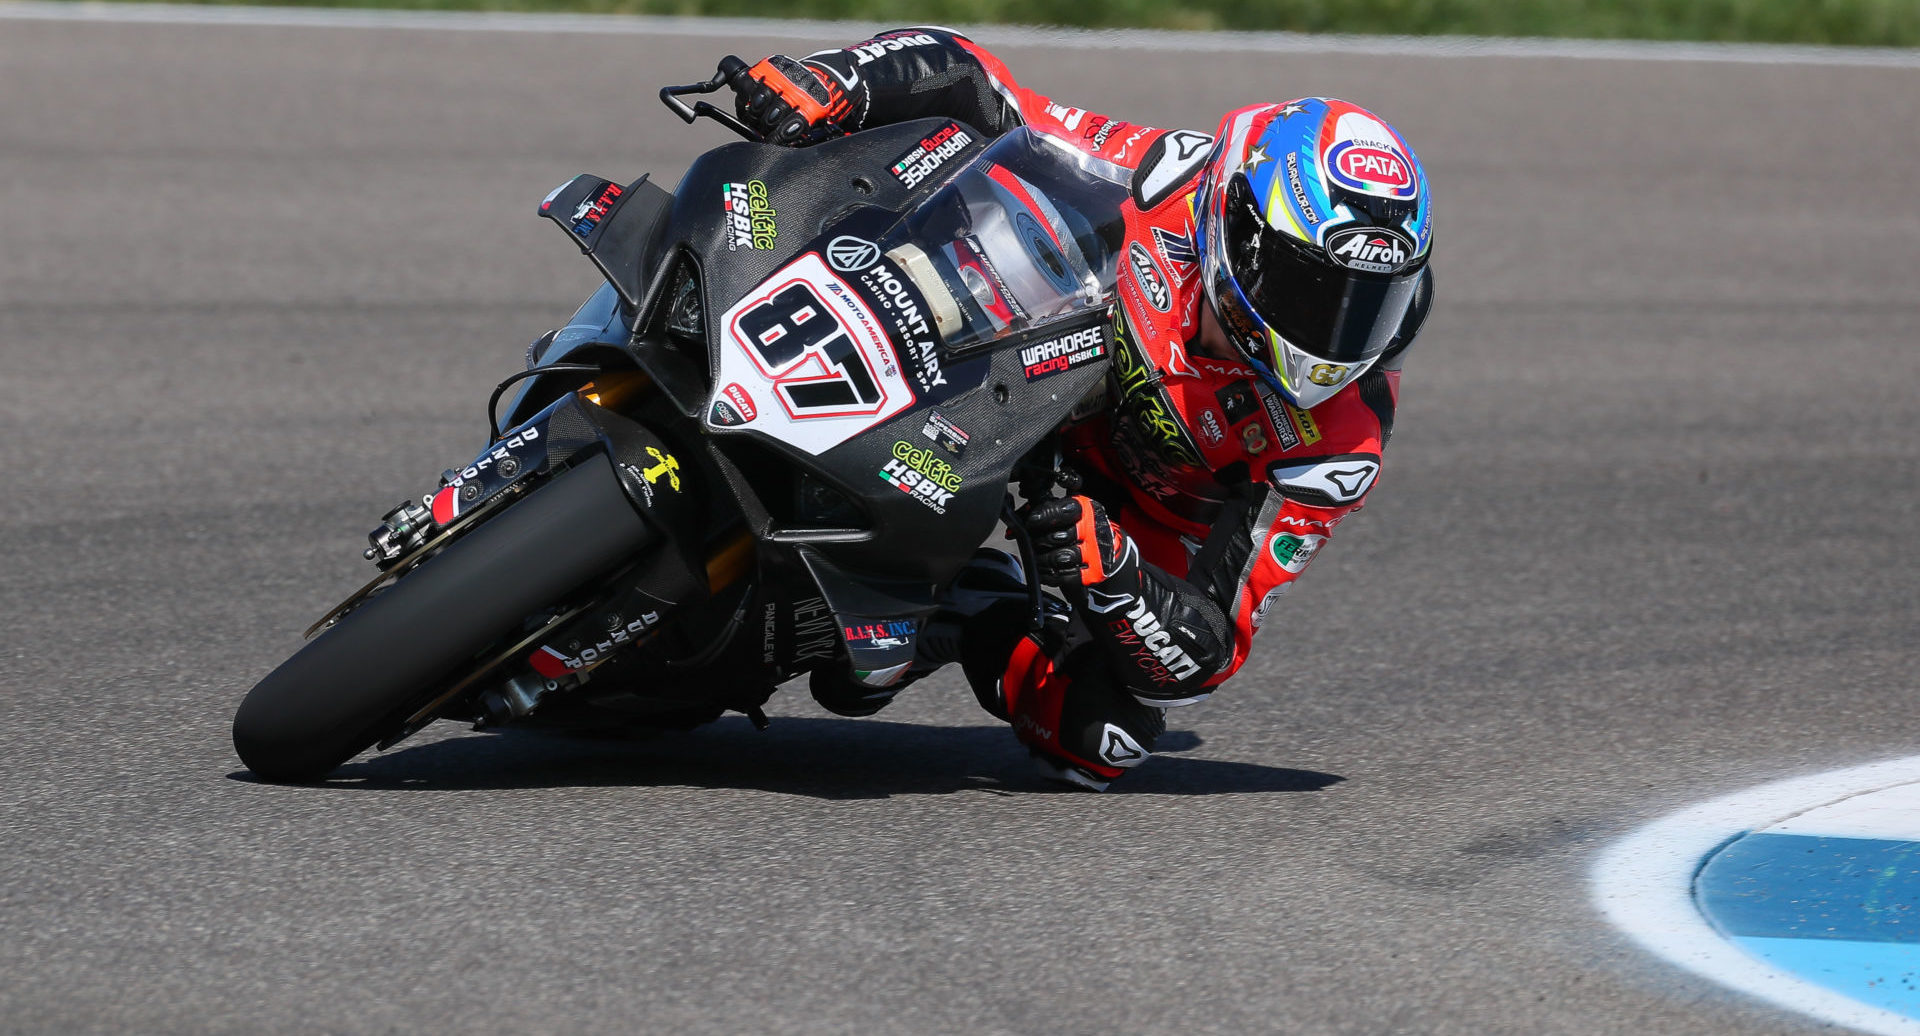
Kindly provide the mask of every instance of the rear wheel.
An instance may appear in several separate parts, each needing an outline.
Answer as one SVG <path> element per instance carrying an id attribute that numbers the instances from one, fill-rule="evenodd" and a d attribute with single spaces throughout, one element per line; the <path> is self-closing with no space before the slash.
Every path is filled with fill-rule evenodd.
<path id="1" fill-rule="evenodd" d="M 624 493 L 608 459 L 601 455 L 564 472 L 469 533 L 342 618 L 258 683 L 244 699 L 234 719 L 233 740 L 241 760 L 260 778 L 271 781 L 317 780 L 394 730 L 481 651 L 518 628 L 524 619 L 627 560 L 645 546 L 651 534 Z"/>

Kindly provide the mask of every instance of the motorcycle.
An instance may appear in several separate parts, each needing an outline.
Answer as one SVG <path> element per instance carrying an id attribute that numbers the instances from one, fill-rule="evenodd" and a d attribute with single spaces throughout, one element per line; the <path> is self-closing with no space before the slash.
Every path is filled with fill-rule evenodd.
<path id="1" fill-rule="evenodd" d="M 1100 405 L 1115 342 L 1110 327 L 1125 188 L 1077 150 L 1022 128 L 990 141 L 960 121 L 931 118 L 839 136 L 804 148 L 777 147 L 715 105 L 683 98 L 728 88 L 747 66 L 729 56 L 710 81 L 662 89 L 660 98 L 687 124 L 708 117 L 746 138 L 705 152 L 670 193 L 643 176 L 628 185 L 584 174 L 557 188 L 539 204 L 606 280 L 565 325 L 540 337 L 488 402 L 489 441 L 478 456 L 383 516 L 364 553 L 379 572 L 307 631 L 307 643 L 247 693 L 232 724 L 237 754 L 262 780 L 315 781 L 370 747 L 388 748 L 436 720 L 599 729 L 688 728 L 736 710 L 764 728 L 763 705 L 782 681 L 830 665 L 882 690 L 905 676 L 941 593 L 1016 504 L 1072 482 L 1059 464 L 1055 432 L 1077 412 Z M 1042 622 L 1041 590 L 1028 580 L 1034 623 Z M 1016 535 L 1031 573 L 1032 544 Z"/>

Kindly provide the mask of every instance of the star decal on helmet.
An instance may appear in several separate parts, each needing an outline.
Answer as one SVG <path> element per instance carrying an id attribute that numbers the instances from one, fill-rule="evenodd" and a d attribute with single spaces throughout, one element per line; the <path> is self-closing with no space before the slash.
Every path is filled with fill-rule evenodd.
<path id="1" fill-rule="evenodd" d="M 1249 152 L 1246 160 L 1245 171 L 1250 173 L 1257 169 L 1260 165 L 1271 160 L 1261 147 L 1256 145 Z"/>
<path id="2" fill-rule="evenodd" d="M 1289 102 L 1289 103 L 1277 109 L 1275 118 L 1283 119 L 1305 111 L 1304 106 L 1297 102 Z"/>

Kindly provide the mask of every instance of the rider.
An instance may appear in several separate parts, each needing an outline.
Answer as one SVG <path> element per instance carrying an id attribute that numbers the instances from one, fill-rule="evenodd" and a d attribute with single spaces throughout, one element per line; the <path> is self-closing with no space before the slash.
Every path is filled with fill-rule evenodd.
<path id="1" fill-rule="evenodd" d="M 1224 116 L 1215 136 L 1132 124 L 1054 102 L 1018 84 L 1002 61 L 951 29 L 902 29 L 802 59 L 773 54 L 735 78 L 739 116 L 775 143 L 803 146 L 843 132 L 938 115 L 963 121 L 992 137 L 1023 125 L 1079 148 L 1129 191 L 1109 404 L 1064 432 L 1065 453 L 1084 479 L 1075 495 L 1032 502 L 1019 515 L 1037 545 L 1040 582 L 1063 589 L 1081 623 L 1030 634 L 1019 566 L 1002 553 L 985 550 L 956 582 L 946 617 L 960 622 L 959 657 L 976 692 L 1057 779 L 1098 790 L 1147 758 L 1164 726 L 1164 709 L 1201 701 L 1241 666 L 1271 607 L 1374 486 L 1392 425 L 1402 358 L 1429 310 L 1431 217 L 1425 170 L 1397 131 L 1356 104 L 1319 97 L 1241 108 Z M 815 673 L 814 697 L 841 715 L 871 715 L 905 684 L 877 691 L 832 674 Z M 940 659 L 931 628 L 922 645 Z"/>

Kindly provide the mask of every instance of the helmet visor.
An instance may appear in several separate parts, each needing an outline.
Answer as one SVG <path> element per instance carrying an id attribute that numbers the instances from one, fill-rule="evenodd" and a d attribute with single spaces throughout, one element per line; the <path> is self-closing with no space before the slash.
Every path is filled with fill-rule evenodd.
<path id="1" fill-rule="evenodd" d="M 1299 350 L 1332 363 L 1356 365 L 1381 355 L 1392 343 L 1414 301 L 1422 263 L 1405 264 L 1397 273 L 1367 273 L 1337 266 L 1310 251 L 1302 242 L 1268 225 L 1245 176 L 1234 176 L 1227 188 L 1223 206 L 1221 251 L 1226 273 L 1257 316 L 1268 328 Z"/>

